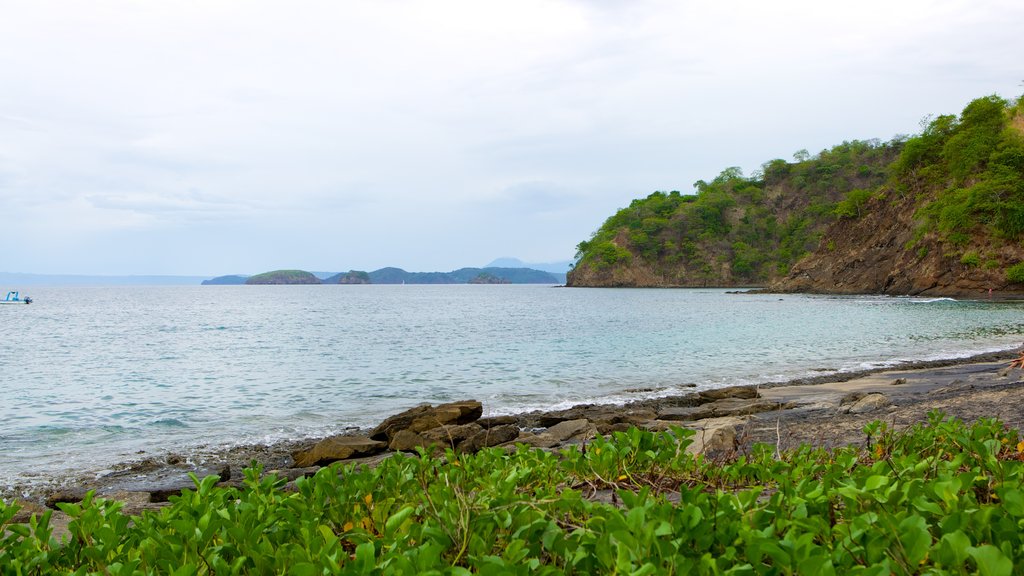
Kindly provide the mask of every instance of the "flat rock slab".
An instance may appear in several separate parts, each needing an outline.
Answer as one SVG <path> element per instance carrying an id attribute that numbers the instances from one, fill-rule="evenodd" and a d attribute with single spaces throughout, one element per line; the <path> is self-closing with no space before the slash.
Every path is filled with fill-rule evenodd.
<path id="1" fill-rule="evenodd" d="M 707 390 L 699 392 L 698 397 L 704 402 L 711 402 L 726 399 L 752 399 L 760 397 L 756 386 L 744 385 L 746 386 L 736 386 Z"/>
<path id="2" fill-rule="evenodd" d="M 576 420 L 564 421 L 557 424 L 548 429 L 545 433 L 557 439 L 557 441 L 562 442 L 574 437 L 583 436 L 593 436 L 597 430 L 596 426 L 586 419 L 578 419 Z"/>
<path id="3" fill-rule="evenodd" d="M 664 408 L 658 415 L 657 420 L 692 421 L 732 416 L 740 416 L 782 409 L 785 405 L 773 400 L 761 399 L 723 398 L 703 405 L 690 407 L 674 407 Z"/>
<path id="4" fill-rule="evenodd" d="M 360 436 L 333 436 L 320 441 L 310 449 L 297 452 L 293 455 L 295 468 L 305 468 L 315 466 L 323 466 L 339 460 L 372 455 L 382 451 L 387 448 L 387 443 Z"/>

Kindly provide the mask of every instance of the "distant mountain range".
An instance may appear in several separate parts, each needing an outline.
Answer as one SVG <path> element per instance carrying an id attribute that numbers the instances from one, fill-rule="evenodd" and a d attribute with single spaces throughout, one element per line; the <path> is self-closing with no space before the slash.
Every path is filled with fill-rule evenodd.
<path id="1" fill-rule="evenodd" d="M 497 268 L 526 268 L 548 272 L 557 275 L 561 275 L 561 281 L 564 282 L 566 273 L 571 269 L 572 264 L 572 260 L 544 263 L 528 263 L 513 257 L 501 257 L 487 264 L 486 268 L 496 267 Z"/>
<path id="2" fill-rule="evenodd" d="M 310 283 L 311 278 L 320 278 L 322 284 L 458 284 L 481 283 L 536 284 L 557 284 L 564 283 L 565 276 L 541 270 L 526 268 L 510 268 L 489 266 L 482 268 L 467 267 L 449 272 L 409 272 L 399 268 L 389 267 L 370 272 L 356 271 L 341 272 L 323 278 L 320 273 L 305 273 L 303 283 Z M 302 271 L 273 271 L 250 277 L 241 275 L 223 276 L 201 281 L 203 285 L 223 285 L 300 283 L 287 281 L 288 278 L 299 277 L 296 273 Z"/>

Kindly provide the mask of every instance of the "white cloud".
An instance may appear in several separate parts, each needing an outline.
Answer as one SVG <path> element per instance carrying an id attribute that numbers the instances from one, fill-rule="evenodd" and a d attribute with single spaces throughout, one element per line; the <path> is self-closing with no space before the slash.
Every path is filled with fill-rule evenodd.
<path id="1" fill-rule="evenodd" d="M 833 4 L 817 2 L 529 1 L 499 3 L 402 1 L 201 1 L 161 2 L 40 0 L 4 3 L 0 25 L 0 241 L 49 247 L 24 250 L 3 263 L 12 270 L 114 273 L 185 273 L 254 272 L 279 266 L 453 268 L 510 254 L 536 261 L 563 259 L 615 209 L 656 189 L 682 189 L 733 164 L 749 170 L 801 148 L 816 150 L 850 138 L 886 137 L 914 130 L 924 114 L 957 112 L 970 98 L 992 93 L 1014 96 L 1021 91 L 1024 8 L 1013 2 L 922 1 Z"/>

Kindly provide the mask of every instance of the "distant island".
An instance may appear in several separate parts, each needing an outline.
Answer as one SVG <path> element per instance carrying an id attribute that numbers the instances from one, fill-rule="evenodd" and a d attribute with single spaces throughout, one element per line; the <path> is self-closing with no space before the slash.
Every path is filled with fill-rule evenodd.
<path id="1" fill-rule="evenodd" d="M 507 268 L 495 267 L 475 268 L 469 267 L 447 272 L 410 272 L 394 267 L 388 267 L 370 272 L 352 270 L 331 275 L 321 278 L 311 272 L 299 270 L 280 270 L 262 273 L 254 276 L 234 275 L 221 276 L 202 281 L 202 285 L 232 285 L 321 284 L 353 285 L 366 284 L 562 284 L 561 279 L 554 273 L 527 268 Z"/>
<path id="2" fill-rule="evenodd" d="M 247 278 L 244 283 L 248 285 L 281 285 L 312 284 L 320 284 L 323 282 L 310 272 L 299 270 L 277 270 L 275 271 L 267 272 Z"/>

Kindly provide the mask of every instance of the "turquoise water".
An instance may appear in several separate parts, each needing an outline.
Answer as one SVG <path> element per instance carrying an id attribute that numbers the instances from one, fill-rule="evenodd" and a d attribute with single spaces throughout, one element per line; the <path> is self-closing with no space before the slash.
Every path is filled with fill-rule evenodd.
<path id="1" fill-rule="evenodd" d="M 113 464 L 149 454 L 322 435 L 349 427 L 372 425 L 391 413 L 420 403 L 479 398 L 490 415 L 564 406 L 582 402 L 614 402 L 705 387 L 785 380 L 808 375 L 889 365 L 903 361 L 963 356 L 1020 345 L 1024 331 L 1024 304 L 895 298 L 734 295 L 721 290 L 618 290 L 558 289 L 546 286 L 465 286 L 342 286 L 37 288 L 31 291 L 35 305 L 0 307 L 4 338 L 0 356 L 0 485 L 75 470 L 101 471 Z"/>

